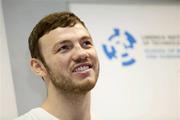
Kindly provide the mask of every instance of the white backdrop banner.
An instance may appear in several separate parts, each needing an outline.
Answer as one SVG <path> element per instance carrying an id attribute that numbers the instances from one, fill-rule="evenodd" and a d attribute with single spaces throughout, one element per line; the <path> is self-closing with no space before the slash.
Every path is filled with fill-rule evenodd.
<path id="1" fill-rule="evenodd" d="M 10 65 L 9 55 L 7 45 L 6 35 L 5 32 L 5 28 L 3 16 L 1 0 L 0 1 L 0 120 L 11 120 L 16 117 L 17 117 L 17 111 L 15 99 L 15 95 L 13 83 L 12 79 L 12 75 Z"/>
<path id="2" fill-rule="evenodd" d="M 146 4 L 134 5 L 127 4 L 123 5 L 81 4 L 70 4 L 70 10 L 79 16 L 87 25 L 92 36 L 99 55 L 100 62 L 101 64 L 100 77 L 98 82 L 92 93 L 92 114 L 95 120 L 176 120 L 180 118 L 179 106 L 180 90 L 179 91 L 180 83 L 180 10 L 180 5 L 160 5 L 162 4 L 155 5 L 151 4 L 151 5 Z"/>

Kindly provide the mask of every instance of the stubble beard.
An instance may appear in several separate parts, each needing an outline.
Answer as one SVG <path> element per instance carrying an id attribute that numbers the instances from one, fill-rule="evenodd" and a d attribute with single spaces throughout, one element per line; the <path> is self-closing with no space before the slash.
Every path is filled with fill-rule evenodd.
<path id="1" fill-rule="evenodd" d="M 97 81 L 99 74 L 99 67 L 98 65 L 98 69 L 95 74 L 94 78 L 87 79 L 83 84 L 83 81 L 79 80 L 72 79 L 67 76 L 63 75 L 59 73 L 55 73 L 51 71 L 53 70 L 48 69 L 49 76 L 52 83 L 57 89 L 58 90 L 62 91 L 66 93 L 82 94 L 89 92 L 92 88 L 94 88 L 95 85 Z M 90 80 L 93 79 L 95 80 Z"/>

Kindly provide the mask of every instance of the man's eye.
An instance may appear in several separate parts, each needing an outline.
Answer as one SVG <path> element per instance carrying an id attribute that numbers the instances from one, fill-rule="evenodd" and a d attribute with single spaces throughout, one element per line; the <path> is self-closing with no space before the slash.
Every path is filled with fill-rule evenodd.
<path id="1" fill-rule="evenodd" d="M 93 44 L 89 41 L 84 41 L 82 45 L 84 49 L 85 48 L 90 48 L 92 45 Z"/>
<path id="2" fill-rule="evenodd" d="M 65 45 L 61 46 L 58 50 L 58 52 L 62 52 L 62 53 L 67 51 L 71 48 L 67 45 Z"/>

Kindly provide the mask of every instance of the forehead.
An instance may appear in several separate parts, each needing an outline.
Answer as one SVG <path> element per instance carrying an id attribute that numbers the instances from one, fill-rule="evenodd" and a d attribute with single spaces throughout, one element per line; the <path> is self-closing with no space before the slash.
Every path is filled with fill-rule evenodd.
<path id="1" fill-rule="evenodd" d="M 72 27 L 64 27 L 66 28 L 59 27 L 53 30 L 51 30 L 51 31 L 40 38 L 40 42 L 45 41 L 50 39 L 52 43 L 53 40 L 57 41 L 58 39 L 58 41 L 63 40 L 68 40 L 77 38 L 77 39 L 82 37 L 83 36 L 90 36 L 88 31 L 84 26 L 79 23 L 78 23 Z"/>

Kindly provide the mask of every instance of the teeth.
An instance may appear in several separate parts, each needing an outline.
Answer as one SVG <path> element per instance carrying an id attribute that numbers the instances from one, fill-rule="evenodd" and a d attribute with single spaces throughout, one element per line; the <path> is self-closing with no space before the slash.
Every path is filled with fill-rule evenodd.
<path id="1" fill-rule="evenodd" d="M 90 66 L 81 66 L 77 68 L 76 67 L 75 72 L 79 72 L 84 71 L 90 68 L 88 67 Z"/>

